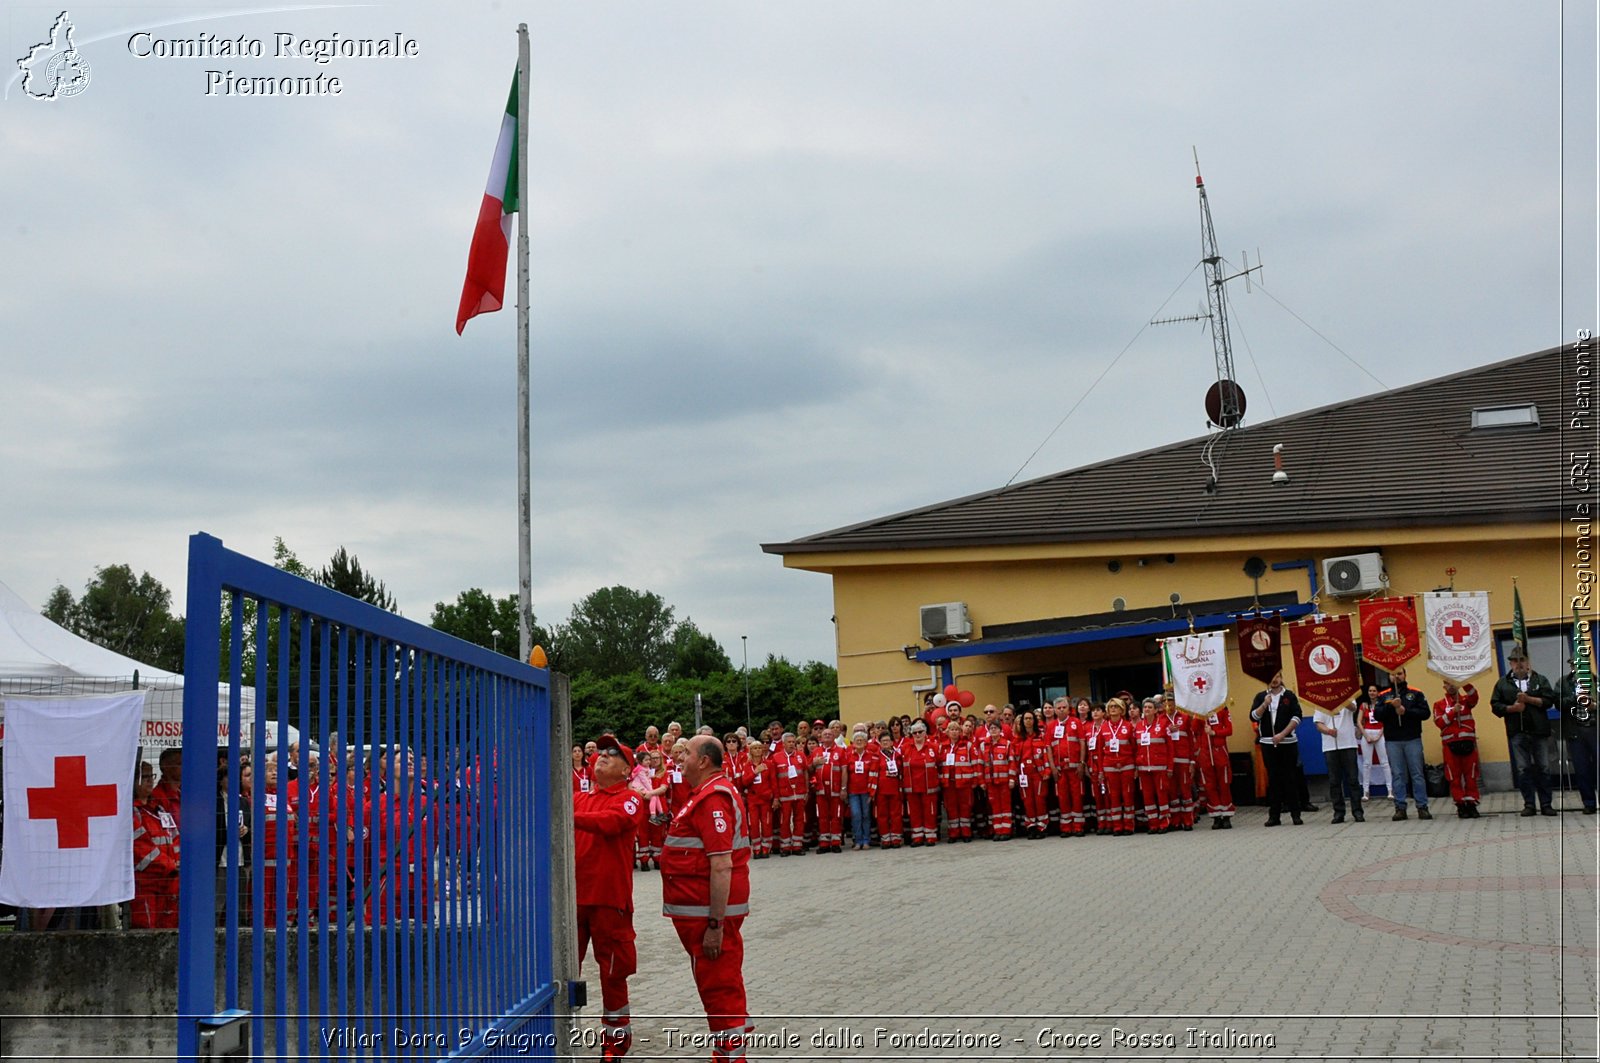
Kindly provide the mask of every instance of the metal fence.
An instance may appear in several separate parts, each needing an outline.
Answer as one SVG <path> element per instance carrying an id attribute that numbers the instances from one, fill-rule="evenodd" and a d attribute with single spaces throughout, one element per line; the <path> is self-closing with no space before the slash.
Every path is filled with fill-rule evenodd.
<path id="1" fill-rule="evenodd" d="M 552 718 L 550 675 L 226 550 L 214 537 L 198 534 L 190 542 L 184 713 L 186 734 L 204 734 L 216 726 L 218 678 L 230 689 L 228 745 L 185 744 L 181 821 L 179 1057 L 242 1054 L 257 1059 L 554 1058 L 560 1011 L 557 938 L 565 859 L 552 860 L 552 815 L 564 789 L 553 786 L 553 739 L 565 739 Z M 250 674 L 258 712 L 251 733 L 240 736 L 238 709 Z"/>

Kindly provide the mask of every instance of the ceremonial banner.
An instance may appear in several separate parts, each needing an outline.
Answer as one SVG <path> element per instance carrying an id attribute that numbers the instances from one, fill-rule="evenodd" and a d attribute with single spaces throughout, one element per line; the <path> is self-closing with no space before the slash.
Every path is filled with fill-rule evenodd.
<path id="1" fill-rule="evenodd" d="M 1363 659 L 1388 672 L 1394 670 L 1420 653 L 1420 638 L 1414 597 L 1407 596 L 1362 601 L 1359 606 Z"/>
<path id="2" fill-rule="evenodd" d="M 1326 709 L 1336 709 L 1348 703 L 1361 687 L 1350 617 L 1345 615 L 1337 617 L 1309 618 L 1289 626 L 1291 653 L 1295 663 L 1296 689 L 1301 699 Z"/>
<path id="3" fill-rule="evenodd" d="M 1227 698 L 1227 667 L 1224 632 L 1215 631 L 1162 640 L 1164 659 L 1168 679 L 1172 686 L 1174 704 L 1180 710 L 1197 715 L 1208 715 L 1224 704 Z"/>
<path id="4" fill-rule="evenodd" d="M 4 849 L 0 856 L 0 902 L 28 908 L 96 906 L 129 900 L 134 896 L 132 816 L 132 789 L 145 692 L 46 698 L 7 698 L 4 744 Z"/>
<path id="5" fill-rule="evenodd" d="M 1488 592 L 1433 592 L 1423 595 L 1424 614 L 1429 656 L 1427 667 L 1435 673 L 1458 680 L 1465 680 L 1493 667 L 1493 641 L 1489 618 Z"/>
<path id="6" fill-rule="evenodd" d="M 1245 674 L 1264 683 L 1270 683 L 1272 677 L 1282 669 L 1281 652 L 1281 621 L 1275 613 L 1265 617 L 1240 618 L 1236 625 L 1241 665 Z"/>

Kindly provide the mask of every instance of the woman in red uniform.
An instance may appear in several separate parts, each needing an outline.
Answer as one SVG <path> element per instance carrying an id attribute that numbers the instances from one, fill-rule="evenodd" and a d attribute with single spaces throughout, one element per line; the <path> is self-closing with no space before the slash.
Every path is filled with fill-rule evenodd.
<path id="1" fill-rule="evenodd" d="M 1083 800 L 1083 725 L 1062 698 L 1053 723 L 1046 726 L 1043 737 L 1050 747 L 1055 771 L 1055 786 L 1059 815 L 1058 829 L 1061 836 L 1081 836 L 1084 829 Z"/>
<path id="2" fill-rule="evenodd" d="M 991 719 L 983 746 L 983 780 L 991 826 L 992 840 L 1009 840 L 1013 831 L 1011 791 L 1016 778 L 1016 767 L 1014 742 L 1005 736 L 999 719 Z"/>
<path id="3" fill-rule="evenodd" d="M 777 834 L 780 856 L 797 855 L 804 853 L 805 813 L 808 789 L 808 774 L 809 764 L 799 748 L 796 734 L 785 732 L 781 738 L 781 747 L 771 758 L 771 768 L 775 782 L 778 804 Z"/>
<path id="4" fill-rule="evenodd" d="M 1150 833 L 1165 833 L 1170 827 L 1168 804 L 1170 799 L 1169 780 L 1171 769 L 1171 758 L 1168 746 L 1166 720 L 1156 709 L 1154 702 L 1147 700 L 1142 707 L 1142 718 L 1134 723 L 1136 746 L 1135 755 L 1141 798 Z"/>
<path id="5" fill-rule="evenodd" d="M 898 848 L 902 846 L 904 829 L 902 784 L 903 778 L 902 759 L 889 732 L 885 731 L 878 736 L 877 757 L 879 785 L 876 798 L 875 819 L 880 848 Z"/>
<path id="6" fill-rule="evenodd" d="M 1197 718 L 1176 709 L 1168 699 L 1163 716 L 1166 725 L 1168 746 L 1172 767 L 1169 778 L 1169 789 L 1172 826 L 1185 831 L 1192 830 L 1196 811 L 1194 778 L 1196 763 L 1195 746 Z"/>
<path id="7" fill-rule="evenodd" d="M 978 752 L 971 738 L 964 733 L 962 721 L 953 717 L 946 723 L 946 740 L 941 761 L 944 804 L 948 841 L 970 842 L 973 834 L 973 796 L 979 773 Z"/>
<path id="8" fill-rule="evenodd" d="M 928 738 L 926 725 L 920 720 L 910 725 L 911 741 L 903 756 L 906 781 L 905 785 L 911 828 L 911 847 L 937 845 L 938 820 L 939 774 L 940 769 L 938 749 Z"/>
<path id="9" fill-rule="evenodd" d="M 1461 818 L 1477 818 L 1479 798 L 1479 756 L 1476 742 L 1475 723 L 1472 712 L 1480 698 L 1472 684 L 1459 685 L 1452 679 L 1444 678 L 1444 697 L 1433 705 L 1434 720 L 1441 733 L 1445 769 L 1454 803 Z"/>
<path id="10" fill-rule="evenodd" d="M 154 785 L 154 772 L 149 762 L 139 761 L 134 791 L 133 812 L 133 850 L 135 893 L 130 909 L 130 924 L 134 929 L 174 928 L 178 926 L 178 890 L 179 868 L 177 823 L 166 809 L 159 809 L 150 801 Z"/>
<path id="11" fill-rule="evenodd" d="M 875 749 L 868 746 L 868 735 L 865 729 L 858 729 L 852 734 L 851 747 L 845 751 L 844 764 L 846 778 L 845 789 L 849 800 L 853 851 L 866 850 L 870 844 L 873 813 L 879 782 L 879 764 Z"/>
<path id="12" fill-rule="evenodd" d="M 1192 723 L 1196 728 L 1195 749 L 1205 795 L 1208 813 L 1212 818 L 1212 829 L 1231 829 L 1231 818 L 1235 811 L 1231 793 L 1232 774 L 1227 741 L 1233 730 L 1228 708 L 1224 706 L 1219 708 L 1202 720 L 1197 719 Z"/>
<path id="13" fill-rule="evenodd" d="M 1030 710 L 1023 712 L 1018 719 L 1016 729 L 1017 788 L 1022 800 L 1023 829 L 1029 838 L 1044 838 L 1048 821 L 1046 809 L 1046 796 L 1053 780 L 1053 765 L 1049 744 L 1040 730 L 1035 714 Z"/>
<path id="14" fill-rule="evenodd" d="M 763 859 L 769 856 L 773 847 L 773 830 L 774 814 L 777 804 L 777 787 L 773 769 L 767 762 L 765 743 L 752 739 L 747 744 L 746 766 L 741 773 L 741 786 L 746 802 L 753 859 Z"/>
<path id="15" fill-rule="evenodd" d="M 1093 757 L 1101 803 L 1099 814 L 1100 832 L 1125 836 L 1133 835 L 1135 822 L 1131 805 L 1134 773 L 1134 735 L 1132 726 L 1125 717 L 1125 705 L 1119 698 L 1111 698 L 1105 705 L 1106 716 L 1095 729 Z"/>

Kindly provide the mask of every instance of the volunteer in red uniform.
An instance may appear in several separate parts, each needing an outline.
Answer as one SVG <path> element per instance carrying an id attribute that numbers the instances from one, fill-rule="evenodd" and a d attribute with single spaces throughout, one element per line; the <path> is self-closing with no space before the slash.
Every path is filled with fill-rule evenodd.
<path id="1" fill-rule="evenodd" d="M 575 744 L 572 748 L 571 760 L 572 774 L 572 790 L 574 794 L 590 791 L 591 778 L 583 746 Z"/>
<path id="2" fill-rule="evenodd" d="M 747 742 L 746 766 L 741 775 L 754 859 L 768 858 L 773 848 L 773 829 L 775 810 L 778 804 L 777 782 L 773 766 L 767 761 L 767 746 L 757 738 Z"/>
<path id="3" fill-rule="evenodd" d="M 1013 741 L 1007 737 L 999 720 L 991 719 L 988 725 L 988 734 L 983 746 L 982 775 L 991 825 L 991 839 L 996 840 L 1008 840 L 1012 834 L 1012 808 L 1011 791 L 1017 777 Z"/>
<path id="4" fill-rule="evenodd" d="M 133 857 L 135 892 L 130 911 L 130 924 L 134 929 L 178 928 L 179 851 L 177 822 L 167 810 L 156 807 L 152 799 L 154 773 L 149 763 L 140 761 L 134 789 L 133 814 Z"/>
<path id="5" fill-rule="evenodd" d="M 1461 818 L 1478 818 L 1479 788 L 1479 756 L 1476 739 L 1475 722 L 1472 711 L 1480 698 L 1472 684 L 1459 685 L 1452 679 L 1444 678 L 1444 697 L 1433 705 L 1434 722 L 1440 728 L 1445 769 L 1454 802 Z"/>
<path id="6" fill-rule="evenodd" d="M 1105 707 L 1106 717 L 1098 725 L 1094 734 L 1094 765 L 1100 793 L 1099 824 L 1101 833 L 1127 836 L 1133 834 L 1135 821 L 1131 804 L 1135 768 L 1133 727 L 1124 716 L 1125 704 L 1118 698 L 1108 699 Z"/>
<path id="7" fill-rule="evenodd" d="M 948 841 L 970 842 L 973 834 L 973 796 L 979 773 L 977 744 L 964 732 L 960 719 L 951 718 L 945 724 L 945 741 L 940 748 L 941 782 Z"/>
<path id="8" fill-rule="evenodd" d="M 168 812 L 175 822 L 181 822 L 181 799 L 182 749 L 174 747 L 163 750 L 159 756 L 160 778 L 150 794 L 149 803 L 154 810 Z"/>
<path id="9" fill-rule="evenodd" d="M 269 754 L 265 759 L 263 773 L 263 810 L 261 875 L 263 882 L 263 926 L 268 929 L 277 925 L 279 909 L 279 884 L 284 884 L 283 909 L 287 925 L 295 924 L 298 905 L 298 859 L 295 809 L 285 796 L 280 810 L 279 766 L 277 754 Z"/>
<path id="10" fill-rule="evenodd" d="M 937 845 L 938 835 L 938 801 L 940 789 L 940 757 L 938 747 L 929 740 L 926 724 L 920 719 L 911 725 L 911 743 L 906 749 L 902 757 L 905 774 L 904 788 L 909 815 L 912 847 Z"/>
<path id="11" fill-rule="evenodd" d="M 1058 699 L 1056 715 L 1053 722 L 1047 724 L 1043 737 L 1050 747 L 1056 770 L 1055 776 L 1057 800 L 1059 811 L 1059 831 L 1062 836 L 1082 836 L 1084 829 L 1083 796 L 1084 754 L 1084 732 L 1087 724 L 1071 712 L 1066 699 Z"/>
<path id="12" fill-rule="evenodd" d="M 1172 765 L 1168 746 L 1166 718 L 1156 710 L 1153 700 L 1143 703 L 1141 719 L 1133 723 L 1136 743 L 1135 756 L 1140 793 L 1147 822 L 1151 833 L 1165 833 L 1171 825 L 1168 806 L 1170 798 L 1169 782 Z"/>
<path id="13" fill-rule="evenodd" d="M 1233 729 L 1228 708 L 1223 706 L 1203 718 L 1194 718 L 1190 723 L 1195 729 L 1195 751 L 1208 812 L 1212 819 L 1212 829 L 1231 829 L 1231 819 L 1235 811 L 1231 793 L 1232 775 L 1227 740 Z"/>
<path id="14" fill-rule="evenodd" d="M 898 848 L 902 846 L 904 829 L 902 783 L 903 779 L 902 759 L 888 730 L 878 736 L 877 762 L 879 783 L 875 806 L 875 822 L 880 848 Z"/>
<path id="15" fill-rule="evenodd" d="M 713 736 L 693 736 L 682 765 L 692 790 L 684 806 L 675 812 L 665 843 L 662 862 L 663 914 L 673 920 L 674 927 L 691 960 L 691 967 L 712 1036 L 712 1061 L 744 1060 L 744 1035 L 751 1029 L 742 972 L 743 946 L 741 926 L 749 910 L 749 843 L 740 795 L 722 773 L 722 747 Z"/>
<path id="16" fill-rule="evenodd" d="M 602 1060 L 620 1059 L 631 1045 L 630 1012 L 627 980 L 637 969 L 633 915 L 633 890 L 632 861 L 636 834 L 646 819 L 645 799 L 627 785 L 636 757 L 612 735 L 598 738 L 592 790 L 574 794 L 575 860 L 578 941 L 580 965 L 592 941 L 595 961 L 599 971 L 603 1007 L 601 1040 Z"/>
<path id="17" fill-rule="evenodd" d="M 778 807 L 777 834 L 780 856 L 804 854 L 804 832 L 809 766 L 799 749 L 796 734 L 785 732 L 781 737 L 781 747 L 770 759 L 777 789 Z"/>
<path id="18" fill-rule="evenodd" d="M 1045 837 L 1047 822 L 1046 795 L 1052 784 L 1053 766 L 1048 743 L 1039 729 L 1037 718 L 1030 709 L 1018 716 L 1016 724 L 1016 743 L 1017 789 L 1022 801 L 1023 828 L 1029 838 L 1041 838 Z"/>
<path id="19" fill-rule="evenodd" d="M 1172 827 L 1186 831 L 1193 830 L 1196 812 L 1195 776 L 1196 770 L 1195 742 L 1198 722 L 1197 718 L 1176 708 L 1170 699 L 1159 694 L 1155 697 L 1157 708 L 1165 722 L 1171 767 L 1169 775 L 1170 819 Z"/>
<path id="20" fill-rule="evenodd" d="M 840 731 L 830 724 L 825 730 L 813 764 L 813 778 L 818 820 L 818 852 L 842 852 L 844 810 L 846 798 L 846 747 L 839 745 Z"/>

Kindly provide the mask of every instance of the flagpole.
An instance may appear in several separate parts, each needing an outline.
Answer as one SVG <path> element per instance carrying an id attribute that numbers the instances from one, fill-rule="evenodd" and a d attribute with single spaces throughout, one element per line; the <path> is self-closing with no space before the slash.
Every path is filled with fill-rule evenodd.
<path id="1" fill-rule="evenodd" d="M 527 182 L 528 178 L 527 153 L 530 88 L 530 49 L 527 23 L 519 23 L 518 91 L 515 158 L 517 170 L 518 222 L 517 257 L 518 271 L 517 318 L 519 547 L 519 657 L 526 662 L 532 649 L 531 560 L 530 349 L 529 255 Z"/>

